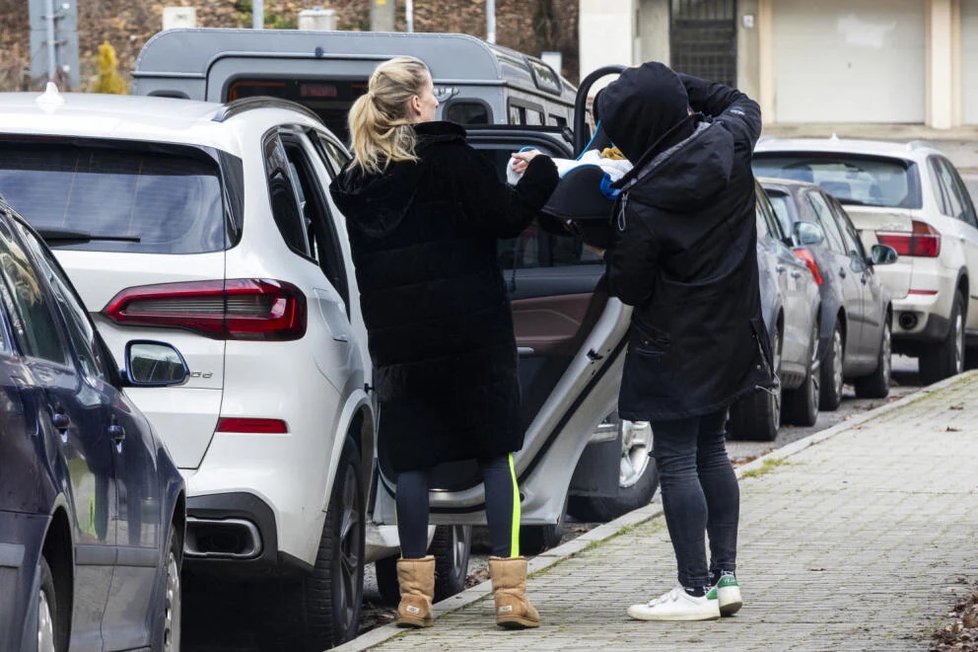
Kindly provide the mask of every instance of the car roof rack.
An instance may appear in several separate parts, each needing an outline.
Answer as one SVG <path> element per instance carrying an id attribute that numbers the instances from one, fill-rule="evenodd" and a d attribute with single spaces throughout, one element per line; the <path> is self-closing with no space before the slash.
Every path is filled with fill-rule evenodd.
<path id="1" fill-rule="evenodd" d="M 213 116 L 212 121 L 222 123 L 235 116 L 253 110 L 268 108 L 286 109 L 300 112 L 318 122 L 322 122 L 321 118 L 310 109 L 298 103 L 288 100 L 267 96 L 253 96 L 234 100 L 222 106 Z"/>

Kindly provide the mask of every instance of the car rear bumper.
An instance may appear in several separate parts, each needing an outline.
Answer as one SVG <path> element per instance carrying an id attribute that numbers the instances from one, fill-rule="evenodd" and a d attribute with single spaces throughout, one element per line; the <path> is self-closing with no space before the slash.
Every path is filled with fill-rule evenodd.
<path id="1" fill-rule="evenodd" d="M 279 550 L 275 515 L 271 507 L 256 495 L 244 491 L 191 496 L 187 500 L 187 524 L 185 542 L 185 565 L 190 572 L 245 578 L 264 576 L 292 575 L 311 570 L 310 564 Z"/>
<path id="2" fill-rule="evenodd" d="M 37 571 L 38 562 L 49 520 L 47 516 L 0 511 L 0 587 L 4 587 L 0 594 L 0 650 L 32 649 L 31 644 L 36 645 L 37 597 L 39 577 Z"/>
<path id="3" fill-rule="evenodd" d="M 893 302 L 893 320 L 892 333 L 896 351 L 900 351 L 899 342 L 937 342 L 947 337 L 950 321 L 950 314 L 955 290 L 953 284 L 948 287 L 937 290 L 937 294 L 915 294 Z"/>

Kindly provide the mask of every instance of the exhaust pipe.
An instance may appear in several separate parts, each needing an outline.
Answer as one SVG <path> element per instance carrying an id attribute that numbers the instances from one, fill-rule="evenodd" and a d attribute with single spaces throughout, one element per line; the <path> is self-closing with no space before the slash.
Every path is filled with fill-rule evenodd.
<path id="1" fill-rule="evenodd" d="M 919 321 L 916 313 L 910 312 L 902 312 L 898 318 L 898 323 L 901 328 L 905 330 L 912 330 L 917 326 Z"/>
<path id="2" fill-rule="evenodd" d="M 258 557 L 262 550 L 261 536 L 256 526 L 250 521 L 238 519 L 223 519 L 219 520 L 188 517 L 186 527 L 185 554 L 189 557 L 224 559 L 248 559 Z"/>

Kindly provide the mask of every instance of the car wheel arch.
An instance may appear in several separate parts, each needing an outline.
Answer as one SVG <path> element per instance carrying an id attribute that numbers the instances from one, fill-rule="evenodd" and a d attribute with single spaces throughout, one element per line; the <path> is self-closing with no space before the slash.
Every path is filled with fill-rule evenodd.
<path id="1" fill-rule="evenodd" d="M 962 309 L 963 315 L 967 320 L 968 311 L 968 307 L 970 300 L 970 284 L 968 275 L 966 270 L 961 270 L 956 285 L 956 291 L 960 293 L 963 301 Z"/>
<path id="2" fill-rule="evenodd" d="M 373 413 L 365 403 L 359 407 L 348 427 L 346 437 L 352 440 L 357 447 L 361 460 L 362 478 L 369 478 L 372 470 L 375 439 L 374 419 Z"/>
<path id="3" fill-rule="evenodd" d="M 62 631 L 67 635 L 71 628 L 71 618 L 73 606 L 74 568 L 74 544 L 68 511 L 65 505 L 57 505 L 53 512 L 44 537 L 41 554 L 50 567 L 58 602 L 58 616 L 62 621 Z"/>

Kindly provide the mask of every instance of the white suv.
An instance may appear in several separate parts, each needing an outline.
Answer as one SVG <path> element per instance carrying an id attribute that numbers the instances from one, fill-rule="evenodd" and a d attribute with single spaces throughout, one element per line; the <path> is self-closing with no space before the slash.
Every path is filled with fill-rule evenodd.
<path id="1" fill-rule="evenodd" d="M 192 373 L 182 387 L 132 388 L 128 393 L 156 426 L 187 482 L 186 556 L 189 568 L 248 578 L 276 577 L 268 607 L 294 649 L 322 649 L 357 634 L 364 557 L 365 515 L 374 449 L 375 409 L 369 392 L 371 370 L 344 220 L 337 218 L 325 186 L 340 166 L 345 150 L 315 116 L 299 106 L 255 98 L 226 106 L 175 99 L 49 93 L 0 95 L 0 191 L 39 230 L 73 280 L 116 358 L 123 359 L 125 343 L 135 338 L 169 341 L 181 352 Z"/>
<path id="2" fill-rule="evenodd" d="M 978 350 L 965 348 L 978 346 L 978 216 L 965 186 L 953 165 L 937 150 L 919 143 L 902 143 L 831 139 L 762 140 L 755 149 L 754 168 L 759 176 L 797 179 L 815 183 L 842 202 L 868 248 L 877 243 L 892 246 L 900 256 L 896 264 L 878 268 L 878 274 L 894 300 L 893 351 L 919 356 L 921 381 L 929 383 L 960 373 L 968 362 L 971 367 Z"/>

